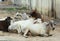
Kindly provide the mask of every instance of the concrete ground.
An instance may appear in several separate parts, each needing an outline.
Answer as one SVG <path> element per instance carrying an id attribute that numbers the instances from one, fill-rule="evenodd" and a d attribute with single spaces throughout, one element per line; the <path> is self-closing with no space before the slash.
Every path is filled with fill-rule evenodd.
<path id="1" fill-rule="evenodd" d="M 44 37 L 36 36 L 30 36 L 27 38 L 24 37 L 20 34 L 14 33 L 4 32 L 0 31 L 0 41 L 2 40 L 7 41 L 60 41 L 60 26 L 59 25 L 55 27 L 57 28 L 52 32 L 51 31 L 52 36 L 48 37 Z"/>

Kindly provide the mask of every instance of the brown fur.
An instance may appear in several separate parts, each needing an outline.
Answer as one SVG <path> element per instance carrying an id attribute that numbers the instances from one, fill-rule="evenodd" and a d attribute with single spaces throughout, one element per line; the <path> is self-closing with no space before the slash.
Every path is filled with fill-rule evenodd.
<path id="1" fill-rule="evenodd" d="M 36 19 L 38 18 L 42 19 L 43 22 L 42 15 L 36 10 L 34 10 L 29 14 Z"/>

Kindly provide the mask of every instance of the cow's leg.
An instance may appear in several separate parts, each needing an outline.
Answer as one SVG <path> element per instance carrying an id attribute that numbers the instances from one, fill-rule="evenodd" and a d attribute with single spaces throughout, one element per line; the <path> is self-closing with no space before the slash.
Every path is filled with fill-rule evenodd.
<path id="1" fill-rule="evenodd" d="M 18 34 L 20 34 L 22 30 L 21 31 L 21 27 L 18 23 L 17 32 L 18 30 Z"/>
<path id="2" fill-rule="evenodd" d="M 18 29 L 18 34 L 20 34 L 20 31 Z"/>
<path id="3" fill-rule="evenodd" d="M 45 38 L 46 37 L 50 36 L 48 34 L 44 34 Z"/>
<path id="4" fill-rule="evenodd" d="M 48 36 L 52 36 L 53 35 L 49 33 L 51 32 L 47 32 Z"/>
<path id="5" fill-rule="evenodd" d="M 27 35 L 30 36 L 32 36 L 31 32 L 29 31 Z"/>
<path id="6" fill-rule="evenodd" d="M 25 32 L 24 32 L 23 36 L 27 38 L 27 36 L 26 36 L 29 30 L 27 28 Z"/>
<path id="7" fill-rule="evenodd" d="M 50 36 L 46 33 L 43 33 L 39 35 L 42 37 L 46 37 Z"/>
<path id="8" fill-rule="evenodd" d="M 52 34 L 50 34 L 50 30 L 52 29 L 48 29 L 46 33 L 48 36 L 52 36 Z"/>

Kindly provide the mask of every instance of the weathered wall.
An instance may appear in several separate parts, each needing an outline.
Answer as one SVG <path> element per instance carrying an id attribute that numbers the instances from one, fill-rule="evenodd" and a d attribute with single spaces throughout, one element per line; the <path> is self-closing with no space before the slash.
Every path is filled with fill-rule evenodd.
<path id="1" fill-rule="evenodd" d="M 38 8 L 37 9 L 41 14 L 41 10 L 43 14 L 49 13 L 48 12 L 48 10 L 51 10 L 51 0 L 32 0 L 32 6 L 33 10 L 34 8 Z"/>
<path id="2" fill-rule="evenodd" d="M 52 0 L 32 0 L 32 6 L 33 10 L 35 8 L 37 8 L 40 13 L 41 13 L 42 10 L 42 14 L 47 14 L 48 15 L 48 9 L 50 14 L 49 15 L 51 15 L 51 10 Z M 60 18 L 60 0 L 53 0 L 54 2 L 54 9 L 56 10 L 56 14 L 57 18 Z M 34 4 L 33 5 L 33 3 L 34 3 Z"/>
<path id="3" fill-rule="evenodd" d="M 38 2 L 39 6 L 38 4 L 37 8 L 39 11 L 40 13 L 42 11 L 43 14 L 48 12 L 48 9 L 52 8 L 51 7 L 51 0 L 39 0 Z"/>
<path id="4" fill-rule="evenodd" d="M 31 5 L 32 9 L 33 9 L 37 8 L 40 13 L 42 11 L 43 14 L 48 12 L 48 8 L 50 11 L 51 7 L 51 0 L 31 0 Z M 18 5 L 25 4 L 30 5 L 29 0 L 15 0 L 11 2 L 14 2 L 14 4 L 20 4 Z"/>
<path id="5" fill-rule="evenodd" d="M 51 1 L 53 0 L 10 0 L 14 3 L 12 4 L 19 4 L 17 5 L 25 4 L 30 5 L 30 2 L 28 1 L 31 1 L 31 5 L 32 9 L 38 8 L 36 9 L 41 13 L 42 10 L 42 14 L 48 14 L 48 11 L 52 10 L 51 9 Z M 54 3 L 54 7 L 56 11 L 56 15 L 59 19 L 60 17 L 60 0 L 56 0 L 53 1 L 55 2 L 56 1 L 56 4 Z M 0 1 L 1 3 L 1 0 Z M 51 13 L 50 12 L 50 14 L 51 14 Z"/>
<path id="6" fill-rule="evenodd" d="M 56 0 L 56 10 L 57 16 L 60 20 L 60 0 Z"/>

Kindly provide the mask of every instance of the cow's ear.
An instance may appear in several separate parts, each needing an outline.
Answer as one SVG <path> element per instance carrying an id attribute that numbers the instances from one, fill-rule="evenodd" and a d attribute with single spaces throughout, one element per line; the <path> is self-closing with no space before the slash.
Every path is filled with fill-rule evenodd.
<path id="1" fill-rule="evenodd" d="M 12 20 L 12 18 L 9 19 Z"/>
<path id="2" fill-rule="evenodd" d="M 6 17 L 11 20 L 13 19 L 10 17 Z"/>

